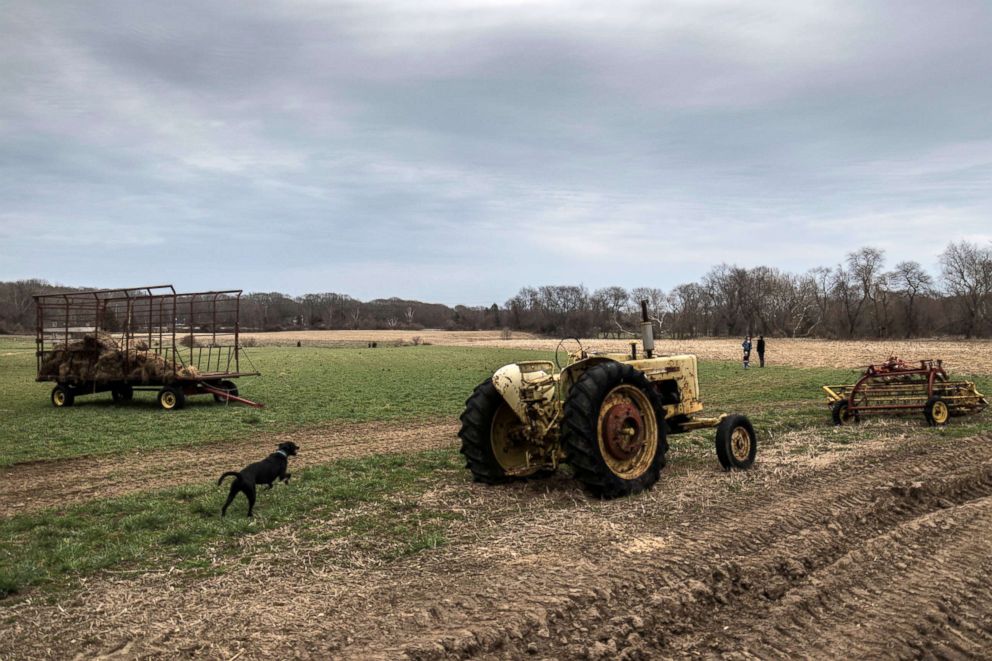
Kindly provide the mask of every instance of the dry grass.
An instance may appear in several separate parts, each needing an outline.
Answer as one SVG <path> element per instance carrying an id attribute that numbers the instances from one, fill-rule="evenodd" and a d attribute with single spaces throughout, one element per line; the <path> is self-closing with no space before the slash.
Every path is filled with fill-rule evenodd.
<path id="1" fill-rule="evenodd" d="M 766 357 L 769 364 L 800 367 L 854 368 L 883 361 L 894 354 L 908 361 L 933 358 L 943 359 L 949 372 L 964 374 L 992 374 L 992 341 L 935 339 L 905 340 L 863 340 L 843 341 L 769 338 Z M 554 351 L 559 340 L 541 338 L 531 334 L 514 332 L 511 339 L 501 339 L 501 331 L 444 331 L 440 330 L 396 331 L 367 330 L 363 331 L 298 331 L 246 334 L 260 345 L 295 345 L 298 341 L 306 345 L 363 345 L 368 342 L 412 344 L 414 336 L 419 336 L 423 343 L 445 346 L 469 346 Z M 666 353 L 692 353 L 706 360 L 739 360 L 741 338 L 683 340 L 656 340 L 658 351 Z M 585 346 L 604 351 L 629 351 L 629 340 L 582 340 Z"/>

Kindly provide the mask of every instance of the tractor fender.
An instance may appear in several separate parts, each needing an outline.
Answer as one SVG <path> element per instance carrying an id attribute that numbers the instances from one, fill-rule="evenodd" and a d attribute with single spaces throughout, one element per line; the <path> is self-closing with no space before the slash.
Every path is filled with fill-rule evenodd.
<path id="1" fill-rule="evenodd" d="M 548 399 L 553 398 L 555 390 L 551 373 L 553 367 L 551 363 L 544 361 L 535 361 L 531 362 L 509 364 L 497 370 L 492 377 L 492 384 L 522 422 L 528 423 L 527 405 L 524 401 L 524 390 L 530 390 L 532 394 L 535 387 L 541 390 L 543 395 Z"/>
<path id="2" fill-rule="evenodd" d="M 587 370 L 596 365 L 609 362 L 618 362 L 615 359 L 603 356 L 590 356 L 590 357 L 580 360 L 569 365 L 562 369 L 561 376 L 561 392 L 563 397 L 566 397 L 571 388 L 581 377 Z"/>

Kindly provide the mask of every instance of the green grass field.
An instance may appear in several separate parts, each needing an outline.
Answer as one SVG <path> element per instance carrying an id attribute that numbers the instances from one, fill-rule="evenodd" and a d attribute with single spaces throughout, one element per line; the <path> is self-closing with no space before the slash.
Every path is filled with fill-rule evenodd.
<path id="1" fill-rule="evenodd" d="M 108 392 L 78 398 L 72 408 L 54 409 L 48 399 L 53 383 L 36 383 L 33 344 L 0 338 L 0 467 L 24 461 L 48 460 L 113 453 L 139 448 L 147 449 L 198 445 L 207 442 L 235 440 L 259 433 L 286 431 L 333 421 L 420 420 L 457 415 L 474 386 L 500 365 L 524 358 L 546 357 L 535 352 L 426 346 L 384 347 L 373 349 L 269 347 L 250 350 L 249 356 L 263 376 L 240 379 L 238 383 L 242 396 L 265 404 L 265 409 L 217 405 L 210 396 L 188 398 L 185 410 L 165 411 L 158 406 L 154 392 L 137 392 L 133 402 L 114 404 Z"/>
<path id="2" fill-rule="evenodd" d="M 428 489 L 444 483 L 470 482 L 456 448 L 396 456 L 375 456 L 310 467 L 296 474 L 291 488 L 279 487 L 266 496 L 265 514 L 250 522 L 243 517 L 239 500 L 227 520 L 218 517 L 219 491 L 214 482 L 103 500 L 0 520 L 0 597 L 33 585 L 64 586 L 83 576 L 104 570 L 141 571 L 173 566 L 201 571 L 215 571 L 214 557 L 238 553 L 244 537 L 289 526 L 300 535 L 329 535 L 346 538 L 353 547 L 367 549 L 383 562 L 444 544 L 446 527 L 459 515 L 423 506 L 417 500 Z M 186 410 L 161 411 L 151 394 L 139 394 L 134 402 L 115 406 L 108 393 L 79 399 L 76 406 L 56 411 L 48 401 L 49 384 L 34 383 L 33 346 L 22 341 L 0 338 L 0 465 L 111 453 L 139 448 L 166 448 L 243 439 L 257 434 L 293 430 L 337 420 L 359 421 L 456 419 L 473 387 L 502 363 L 545 356 L 531 352 L 425 346 L 369 349 L 259 348 L 250 352 L 263 377 L 240 382 L 243 394 L 267 404 L 264 410 L 214 404 L 210 398 L 193 399 Z M 763 448 L 774 447 L 783 432 L 830 429 L 826 443 L 841 447 L 880 432 L 878 426 L 864 425 L 831 429 L 820 385 L 852 381 L 856 373 L 849 370 L 798 369 L 779 366 L 743 371 L 736 362 L 705 362 L 700 365 L 701 388 L 709 415 L 738 410 L 752 417 Z M 900 431 L 946 437 L 970 435 L 987 429 L 987 415 L 953 419 L 945 429 L 927 429 L 921 415 L 903 418 Z M 682 466 L 713 461 L 711 429 L 670 438 Z M 354 509 L 329 531 L 322 521 Z M 989 378 L 975 378 L 983 392 L 992 389 Z M 821 451 L 812 445 L 800 451 Z"/>

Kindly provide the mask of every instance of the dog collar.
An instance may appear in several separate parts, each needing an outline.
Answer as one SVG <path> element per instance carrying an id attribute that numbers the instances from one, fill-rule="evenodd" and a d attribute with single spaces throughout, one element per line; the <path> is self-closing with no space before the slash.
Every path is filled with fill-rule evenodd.
<path id="1" fill-rule="evenodd" d="M 281 454 L 284 458 L 288 458 L 288 456 L 286 452 L 280 449 L 276 451 L 276 453 Z"/>

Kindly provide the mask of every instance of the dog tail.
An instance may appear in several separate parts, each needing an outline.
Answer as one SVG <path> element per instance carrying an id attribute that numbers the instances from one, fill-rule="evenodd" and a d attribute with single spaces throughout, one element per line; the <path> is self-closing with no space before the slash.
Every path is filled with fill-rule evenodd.
<path id="1" fill-rule="evenodd" d="M 231 471 L 223 473 L 220 477 L 218 481 L 218 485 L 222 485 L 221 484 L 226 476 L 233 476 L 236 480 L 239 476 L 239 473 Z"/>

